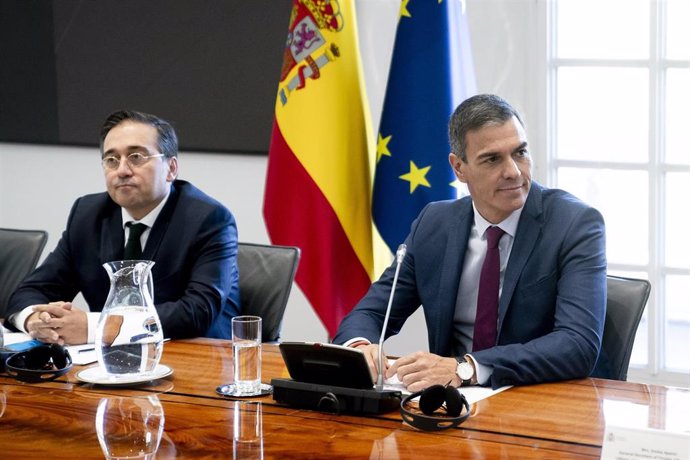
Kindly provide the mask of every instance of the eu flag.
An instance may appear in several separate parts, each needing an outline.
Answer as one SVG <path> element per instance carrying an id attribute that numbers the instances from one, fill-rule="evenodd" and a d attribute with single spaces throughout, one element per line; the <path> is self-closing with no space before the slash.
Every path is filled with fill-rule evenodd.
<path id="1" fill-rule="evenodd" d="M 466 18 L 460 0 L 403 0 L 402 3 L 378 136 L 372 207 L 373 218 L 380 234 L 392 252 L 403 242 L 413 221 L 427 202 L 457 198 L 456 179 L 448 161 L 450 150 L 447 131 L 449 117 L 458 104 L 476 92 L 476 87 Z"/>

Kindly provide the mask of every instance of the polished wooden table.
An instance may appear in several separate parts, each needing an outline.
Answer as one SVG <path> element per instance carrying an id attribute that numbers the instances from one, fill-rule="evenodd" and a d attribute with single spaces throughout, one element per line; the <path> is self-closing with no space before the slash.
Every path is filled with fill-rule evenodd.
<path id="1" fill-rule="evenodd" d="M 458 428 L 432 433 L 419 431 L 403 423 L 398 411 L 374 416 L 335 415 L 285 406 L 266 396 L 249 400 L 235 400 L 217 395 L 215 387 L 232 381 L 232 342 L 212 339 L 195 339 L 166 343 L 161 362 L 174 369 L 174 374 L 143 386 L 127 387 L 108 387 L 78 382 L 75 374 L 84 368 L 77 366 L 68 374 L 54 381 L 37 384 L 24 383 L 0 375 L 0 458 L 104 458 L 98 431 L 107 415 L 116 415 L 146 406 L 157 408 L 161 413 L 144 417 L 149 425 L 158 423 L 162 435 L 156 458 L 322 458 L 596 458 L 600 456 L 605 424 L 624 421 L 628 426 L 671 429 L 674 424 L 685 423 L 690 406 L 690 390 L 596 379 L 588 379 L 513 388 L 472 405 L 472 416 Z M 264 382 L 288 376 L 277 346 L 264 344 L 262 374 Z M 260 437 L 248 446 L 234 440 L 240 422 L 255 420 L 257 410 L 261 413 Z"/>

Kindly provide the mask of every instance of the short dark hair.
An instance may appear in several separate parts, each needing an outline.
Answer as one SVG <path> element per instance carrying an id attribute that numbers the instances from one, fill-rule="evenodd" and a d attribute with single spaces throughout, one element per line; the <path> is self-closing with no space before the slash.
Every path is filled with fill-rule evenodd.
<path id="1" fill-rule="evenodd" d="M 156 128 L 158 135 L 157 145 L 159 152 L 163 154 L 166 158 L 176 157 L 178 152 L 178 140 L 174 129 L 170 123 L 163 119 L 151 114 L 129 110 L 120 110 L 112 113 L 107 117 L 101 129 L 100 136 L 100 146 L 101 154 L 103 154 L 104 139 L 111 129 L 125 121 L 130 120 L 136 122 L 147 124 Z"/>
<path id="2" fill-rule="evenodd" d="M 480 94 L 469 98 L 462 102 L 456 109 L 452 115 L 449 122 L 449 141 L 453 153 L 460 157 L 463 162 L 467 163 L 467 157 L 466 152 L 467 144 L 466 137 L 468 132 L 489 125 L 494 125 L 503 124 L 515 116 L 524 128 L 524 124 L 520 115 L 509 103 L 502 98 L 498 96 L 490 94 Z"/>

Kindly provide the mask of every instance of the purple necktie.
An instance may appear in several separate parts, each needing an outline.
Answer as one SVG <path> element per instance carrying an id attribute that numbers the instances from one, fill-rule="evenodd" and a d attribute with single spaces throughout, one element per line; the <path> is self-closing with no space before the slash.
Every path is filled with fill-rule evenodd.
<path id="1" fill-rule="evenodd" d="M 476 315 L 473 338 L 473 351 L 477 351 L 492 347 L 496 344 L 500 275 L 500 255 L 498 247 L 498 242 L 505 232 L 498 227 L 492 226 L 486 230 L 487 250 L 485 259 L 481 271 L 478 294 Z"/>

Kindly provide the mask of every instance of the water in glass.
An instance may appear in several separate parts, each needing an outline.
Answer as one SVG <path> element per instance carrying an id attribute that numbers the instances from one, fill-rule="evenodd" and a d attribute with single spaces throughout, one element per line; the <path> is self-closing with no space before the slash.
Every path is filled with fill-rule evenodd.
<path id="1" fill-rule="evenodd" d="M 238 339 L 233 342 L 234 375 L 235 379 L 236 392 L 242 394 L 256 394 L 260 392 L 261 382 L 261 344 L 260 340 L 246 340 Z"/>
<path id="2" fill-rule="evenodd" d="M 97 343 L 99 354 L 102 358 L 102 364 L 108 374 L 127 374 L 152 372 L 158 363 L 163 349 L 163 334 L 149 314 L 146 308 L 139 306 L 123 306 L 110 309 L 104 316 L 98 327 L 97 336 L 102 338 Z M 118 324 L 121 330 L 127 331 L 125 340 L 112 342 L 103 340 L 103 337 L 108 337 L 107 329 L 112 329 Z"/>

